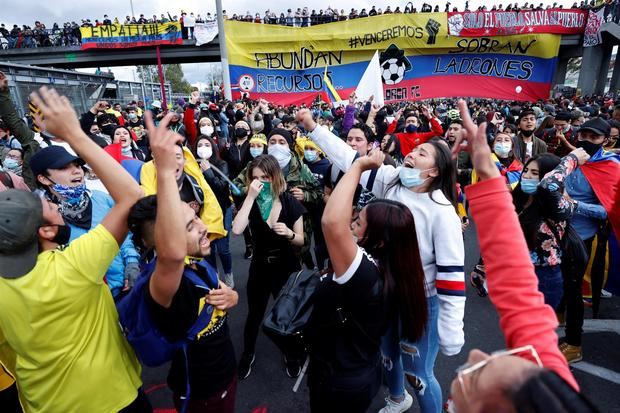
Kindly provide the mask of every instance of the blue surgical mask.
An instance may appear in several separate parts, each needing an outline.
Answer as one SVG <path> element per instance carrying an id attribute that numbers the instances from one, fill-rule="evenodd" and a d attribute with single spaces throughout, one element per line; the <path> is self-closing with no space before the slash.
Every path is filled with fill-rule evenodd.
<path id="1" fill-rule="evenodd" d="M 317 152 L 314 150 L 304 150 L 304 158 L 309 162 L 313 162 L 317 160 L 318 156 Z"/>
<path id="2" fill-rule="evenodd" d="M 496 143 L 494 146 L 494 152 L 499 156 L 503 158 L 508 156 L 512 148 L 512 144 L 508 143 Z"/>
<path id="3" fill-rule="evenodd" d="M 419 169 L 415 168 L 401 167 L 399 174 L 400 182 L 401 180 L 402 185 L 408 188 L 416 187 L 422 185 L 426 180 L 430 178 L 430 177 L 425 178 L 421 178 L 421 173 L 426 171 L 430 169 L 428 169 L 423 171 Z"/>
<path id="4" fill-rule="evenodd" d="M 263 154 L 263 149 L 261 148 L 257 148 L 253 147 L 249 150 L 252 157 L 253 158 L 255 158 Z"/>
<path id="5" fill-rule="evenodd" d="M 21 171 L 22 169 L 21 164 L 17 160 L 10 158 L 6 157 L 4 161 L 4 167 L 8 170 L 12 172 L 17 173 L 17 171 L 19 171 L 18 175 L 21 175 Z"/>
<path id="6" fill-rule="evenodd" d="M 522 178 L 521 181 L 520 186 L 522 191 L 527 194 L 532 195 L 536 193 L 537 189 L 538 186 L 540 182 L 539 179 L 532 179 Z"/>
<path id="7" fill-rule="evenodd" d="M 417 131 L 418 130 L 418 126 L 412 124 L 408 124 L 405 129 L 407 133 L 413 133 Z"/>
<path id="8" fill-rule="evenodd" d="M 56 192 L 63 202 L 73 206 L 79 205 L 85 195 L 86 191 L 86 187 L 85 183 L 80 184 L 80 185 L 73 187 L 57 184 L 52 184 L 51 189 Z"/>

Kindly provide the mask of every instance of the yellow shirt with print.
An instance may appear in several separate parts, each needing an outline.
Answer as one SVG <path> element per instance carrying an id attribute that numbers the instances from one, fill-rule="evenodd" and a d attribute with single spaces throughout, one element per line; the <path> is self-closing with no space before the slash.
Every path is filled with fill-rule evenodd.
<path id="1" fill-rule="evenodd" d="M 39 254 L 35 268 L 29 273 L 17 279 L 0 278 L 0 296 L 3 300 L 0 315 L 0 330 L 15 355 L 15 361 L 7 360 L 7 355 L 0 351 L 1 362 L 16 376 L 21 401 L 27 413 L 44 412 L 116 412 L 130 404 L 137 396 L 137 390 L 141 385 L 141 368 L 133 350 L 125 339 L 119 325 L 118 316 L 111 293 L 103 280 L 104 275 L 119 249 L 117 242 L 105 227 L 99 226 L 71 242 L 64 250 L 52 250 Z"/>

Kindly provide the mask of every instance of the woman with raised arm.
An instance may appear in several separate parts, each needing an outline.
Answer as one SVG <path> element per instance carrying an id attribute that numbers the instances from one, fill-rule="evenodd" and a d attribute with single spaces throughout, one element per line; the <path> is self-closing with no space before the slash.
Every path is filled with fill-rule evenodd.
<path id="1" fill-rule="evenodd" d="M 323 231 L 334 272 L 331 278 L 321 283 L 315 294 L 314 308 L 310 321 L 310 373 L 309 380 L 311 412 L 365 412 L 379 389 L 381 381 L 380 338 L 385 332 L 390 321 L 403 320 L 403 336 L 412 341 L 418 340 L 424 333 L 427 311 L 423 270 L 416 237 L 411 235 L 416 228 L 412 214 L 407 206 L 399 202 L 387 200 L 371 201 L 352 222 L 352 209 L 342 207 L 351 204 L 362 172 L 381 166 L 385 155 L 377 149 L 371 155 L 360 157 L 343 177 L 328 201 L 322 219 Z"/>
<path id="2" fill-rule="evenodd" d="M 416 235 L 425 276 L 428 318 L 423 335 L 416 341 L 399 333 L 406 329 L 405 322 L 397 317 L 391 318 L 388 330 L 382 341 L 382 350 L 389 392 L 384 412 L 404 411 L 410 408 L 413 402 L 412 396 L 405 390 L 405 376 L 413 388 L 423 413 L 436 413 L 442 409 L 442 390 L 434 374 L 434 366 L 439 351 L 448 356 L 457 355 L 464 343 L 463 321 L 465 304 L 464 261 L 464 248 L 460 218 L 456 211 L 456 171 L 447 145 L 440 141 L 431 140 L 420 144 L 407 154 L 402 167 L 395 168 L 389 165 L 381 165 L 373 176 L 370 171 L 364 171 L 360 176 L 359 184 L 371 191 L 377 198 L 401 202 L 411 211 L 416 223 Z M 313 140 L 340 171 L 348 171 L 358 153 L 348 145 L 325 128 L 317 126 L 309 112 L 301 110 L 298 114 L 298 119 Z"/>
<path id="3" fill-rule="evenodd" d="M 453 413 L 476 412 L 538 412 L 543 413 L 594 412 L 598 411 L 579 391 L 579 387 L 569 369 L 566 360 L 558 348 L 556 331 L 557 323 L 554 311 L 544 303 L 544 297 L 538 290 L 538 281 L 510 194 L 504 179 L 490 158 L 490 149 L 486 141 L 485 124 L 478 128 L 472 121 L 464 101 L 459 101 L 459 107 L 466 131 L 455 144 L 453 155 L 464 149 L 469 152 L 474 166 L 480 179 L 477 184 L 467 187 L 466 191 L 477 232 L 481 252 L 486 265 L 489 296 L 499 314 L 500 324 L 508 346 L 507 350 L 489 354 L 476 349 L 470 352 L 468 362 L 457 370 L 457 377 L 452 381 L 450 402 L 448 411 Z"/>

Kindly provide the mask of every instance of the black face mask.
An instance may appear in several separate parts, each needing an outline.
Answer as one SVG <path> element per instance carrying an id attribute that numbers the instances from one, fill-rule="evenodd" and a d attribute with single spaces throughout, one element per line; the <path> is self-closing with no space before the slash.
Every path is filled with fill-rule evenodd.
<path id="1" fill-rule="evenodd" d="M 59 245 L 64 245 L 68 244 L 70 239 L 71 233 L 71 227 L 67 225 L 54 224 L 42 225 L 45 226 L 57 226 L 57 233 L 51 241 Z"/>
<path id="2" fill-rule="evenodd" d="M 112 137 L 116 128 L 116 125 L 112 124 L 107 124 L 109 125 L 102 126 L 101 129 L 102 133 L 110 137 Z"/>
<path id="3" fill-rule="evenodd" d="M 528 138 L 533 135 L 534 131 L 535 130 L 521 130 L 521 135 L 527 138 Z"/>
<path id="4" fill-rule="evenodd" d="M 601 144 L 595 144 L 586 140 L 578 140 L 576 144 L 576 147 L 584 149 L 587 154 L 591 157 L 599 151 L 602 146 Z"/>
<path id="5" fill-rule="evenodd" d="M 235 136 L 238 138 L 242 138 L 246 136 L 247 136 L 248 132 L 246 129 L 242 128 L 236 128 L 235 131 Z"/>

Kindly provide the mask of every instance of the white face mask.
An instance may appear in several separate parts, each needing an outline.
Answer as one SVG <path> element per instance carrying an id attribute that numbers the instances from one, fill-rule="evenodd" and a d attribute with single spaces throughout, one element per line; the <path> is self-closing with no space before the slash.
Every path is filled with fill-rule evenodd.
<path id="1" fill-rule="evenodd" d="M 197 149 L 197 154 L 199 158 L 206 160 L 210 159 L 213 153 L 211 147 L 203 146 L 198 148 Z"/>
<path id="2" fill-rule="evenodd" d="M 268 147 L 268 154 L 276 158 L 281 169 L 285 168 L 289 163 L 291 159 L 291 153 L 289 149 L 286 145 L 275 144 Z"/>
<path id="3" fill-rule="evenodd" d="M 214 132 L 214 128 L 211 126 L 201 126 L 200 129 L 201 134 L 208 136 L 211 136 Z"/>

